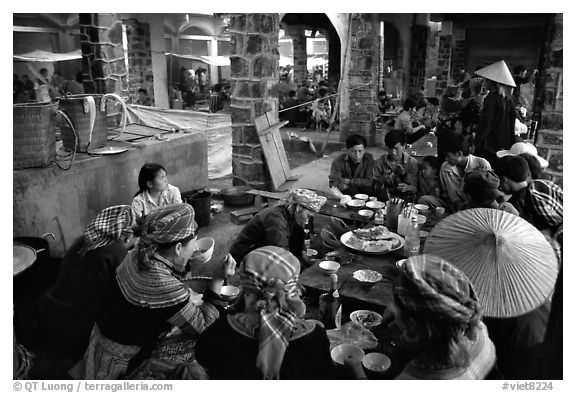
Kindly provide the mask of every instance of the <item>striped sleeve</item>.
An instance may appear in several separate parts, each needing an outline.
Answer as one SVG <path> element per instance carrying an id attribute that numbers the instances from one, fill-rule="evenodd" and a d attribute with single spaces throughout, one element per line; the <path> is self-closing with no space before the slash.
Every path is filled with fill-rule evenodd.
<path id="1" fill-rule="evenodd" d="M 215 306 L 207 302 L 204 302 L 200 305 L 196 305 L 190 298 L 187 303 L 175 314 L 167 321 L 184 333 L 188 333 L 196 335 L 199 335 L 219 317 L 219 313 Z"/>

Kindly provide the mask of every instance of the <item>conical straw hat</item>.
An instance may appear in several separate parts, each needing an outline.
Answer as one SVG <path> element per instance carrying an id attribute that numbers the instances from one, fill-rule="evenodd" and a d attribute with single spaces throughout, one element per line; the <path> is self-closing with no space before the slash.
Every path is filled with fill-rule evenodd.
<path id="1" fill-rule="evenodd" d="M 477 293 L 485 315 L 491 317 L 503 318 L 519 316 L 535 309 L 543 303 L 551 294 L 557 277 L 558 269 L 557 259 L 552 248 L 543 235 L 534 227 L 522 218 L 497 209 L 478 208 L 461 211 L 448 217 L 435 226 L 425 242 L 424 253 L 433 254 L 445 259 L 466 274 L 473 284 Z"/>
<path id="2" fill-rule="evenodd" d="M 516 87 L 516 85 L 512 75 L 509 70 L 505 62 L 502 59 L 501 61 L 494 63 L 479 70 L 475 71 L 475 74 L 488 79 L 507 86 Z"/>

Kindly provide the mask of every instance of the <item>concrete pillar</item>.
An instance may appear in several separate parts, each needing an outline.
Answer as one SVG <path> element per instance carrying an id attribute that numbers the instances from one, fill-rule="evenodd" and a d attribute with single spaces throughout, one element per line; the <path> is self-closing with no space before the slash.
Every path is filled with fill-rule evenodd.
<path id="1" fill-rule="evenodd" d="M 288 31 L 293 43 L 294 74 L 294 83 L 298 85 L 298 86 L 306 80 L 307 74 L 307 39 L 305 33 L 305 26 L 301 25 L 294 25 L 289 27 Z"/>
<path id="2" fill-rule="evenodd" d="M 79 21 L 81 37 L 81 44 L 84 79 L 84 88 L 86 93 L 97 93 L 101 94 L 110 93 L 115 93 L 125 97 L 128 95 L 127 72 L 124 61 L 124 53 L 122 45 L 122 22 L 118 14 L 106 13 L 108 14 L 79 14 Z"/>
<path id="3" fill-rule="evenodd" d="M 150 34 L 151 54 L 153 78 L 154 102 L 155 106 L 159 108 L 166 109 L 170 108 L 168 92 L 168 74 L 166 57 L 165 52 L 164 23 L 164 18 L 162 14 L 149 14 L 150 28 Z"/>
<path id="4" fill-rule="evenodd" d="M 378 85 L 379 25 L 377 14 L 351 14 L 350 45 L 344 73 L 345 86 L 348 90 L 342 97 L 343 106 L 340 112 L 341 119 L 340 140 L 344 142 L 349 134 L 360 134 L 366 137 L 369 145 L 374 145 L 378 143 L 375 136 L 376 130 L 376 121 L 378 113 L 377 100 Z"/>
<path id="5" fill-rule="evenodd" d="M 218 83 L 218 66 L 214 65 L 209 65 L 209 68 L 210 79 L 209 81 L 211 87 L 217 83 Z M 218 56 L 218 44 L 217 37 L 218 36 L 214 35 L 211 40 L 208 48 L 209 56 Z"/>
<path id="6" fill-rule="evenodd" d="M 255 118 L 272 110 L 277 118 L 278 100 L 273 88 L 279 81 L 278 66 L 279 59 L 278 44 L 279 22 L 279 14 L 232 14 L 230 23 L 231 43 L 231 76 L 232 82 L 231 111 L 232 128 L 233 132 L 232 157 L 233 185 L 249 185 L 258 189 L 271 189 L 272 184 L 255 127 Z"/>

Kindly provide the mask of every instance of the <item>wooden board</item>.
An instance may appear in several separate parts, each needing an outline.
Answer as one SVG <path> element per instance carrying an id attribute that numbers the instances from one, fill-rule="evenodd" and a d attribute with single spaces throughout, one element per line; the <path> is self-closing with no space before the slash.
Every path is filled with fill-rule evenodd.
<path id="1" fill-rule="evenodd" d="M 286 198 L 288 194 L 288 192 L 284 192 L 276 193 L 266 191 L 258 190 L 251 190 L 246 192 L 249 194 L 261 196 L 265 198 L 272 199 L 280 200 Z"/>
<path id="2" fill-rule="evenodd" d="M 288 121 L 276 122 L 276 120 L 270 112 L 255 119 L 256 128 L 272 181 L 274 190 L 278 190 L 280 186 L 292 177 L 290 168 L 279 130 L 283 126 L 289 123 Z"/>

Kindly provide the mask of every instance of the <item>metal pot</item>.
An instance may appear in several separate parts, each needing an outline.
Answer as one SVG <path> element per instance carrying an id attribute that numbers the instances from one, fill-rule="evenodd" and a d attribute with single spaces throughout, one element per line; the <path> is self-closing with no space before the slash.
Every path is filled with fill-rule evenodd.
<path id="1" fill-rule="evenodd" d="M 234 187 L 227 188 L 221 191 L 220 194 L 222 198 L 224 203 L 229 206 L 238 207 L 246 206 L 250 205 L 254 203 L 255 196 L 246 192 L 249 191 L 253 188 L 249 186 L 232 186 Z"/>

